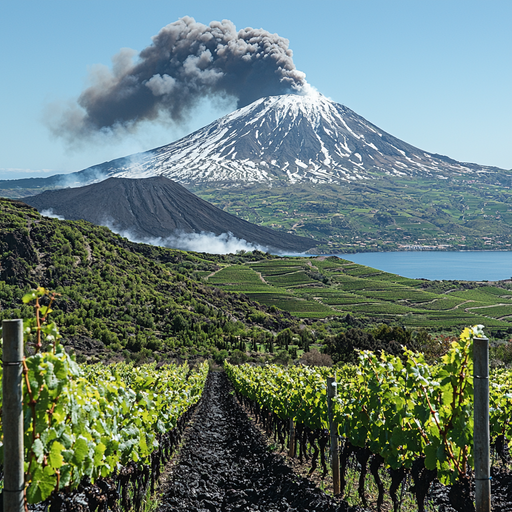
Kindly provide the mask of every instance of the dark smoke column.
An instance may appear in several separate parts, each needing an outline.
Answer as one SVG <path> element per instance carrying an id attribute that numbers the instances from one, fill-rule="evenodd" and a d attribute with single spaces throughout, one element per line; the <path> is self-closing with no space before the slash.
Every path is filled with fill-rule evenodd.
<path id="1" fill-rule="evenodd" d="M 139 53 L 137 62 L 133 64 L 131 50 L 124 50 L 114 57 L 112 71 L 106 70 L 95 78 L 95 84 L 83 91 L 78 100 L 79 105 L 65 111 L 56 123 L 51 127 L 55 134 L 75 137 L 86 136 L 99 131 L 109 131 L 118 127 L 132 127 L 141 121 L 155 119 L 162 113 L 179 123 L 184 120 L 194 105 L 203 97 L 235 97 L 240 108 L 264 96 L 299 92 L 306 83 L 304 74 L 295 68 L 288 40 L 261 29 L 246 28 L 237 32 L 232 21 L 212 22 L 208 26 L 196 22 L 192 17 L 185 17 L 168 25 L 152 38 L 153 43 Z"/>

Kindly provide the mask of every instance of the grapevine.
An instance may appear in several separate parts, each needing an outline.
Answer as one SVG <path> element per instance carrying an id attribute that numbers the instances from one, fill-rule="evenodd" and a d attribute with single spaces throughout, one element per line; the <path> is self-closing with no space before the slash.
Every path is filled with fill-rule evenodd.
<path id="1" fill-rule="evenodd" d="M 69 491 L 77 487 L 85 476 L 92 482 L 120 470 L 124 466 L 134 463 L 147 464 L 163 436 L 177 427 L 178 421 L 200 398 L 209 368 L 205 362 L 195 371 L 190 371 L 187 365 L 180 366 L 168 365 L 158 368 L 153 364 L 137 368 L 132 365 L 119 364 L 111 366 L 98 365 L 81 368 L 64 349 L 56 325 L 48 320 L 54 295 L 41 287 L 22 298 L 27 303 L 35 301 L 36 317 L 25 324 L 26 344 L 33 347 L 34 354 L 23 359 L 24 387 L 23 395 L 26 497 L 27 503 L 38 503 L 61 491 Z M 49 306 L 42 306 L 40 302 L 45 297 L 49 297 Z M 3 461 L 3 442 L 0 455 Z M 46 345 L 50 350 L 42 352 Z"/>
<path id="2" fill-rule="evenodd" d="M 403 359 L 384 353 L 379 356 L 367 351 L 361 352 L 359 364 L 336 369 L 337 396 L 334 405 L 334 416 L 344 443 L 340 458 L 344 465 L 349 453 L 355 453 L 363 469 L 371 456 L 370 468 L 377 482 L 376 469 L 382 463 L 397 477 L 403 478 L 404 470 L 409 471 L 418 482 L 416 486 L 418 502 L 422 501 L 421 478 L 431 481 L 436 477 L 444 484 L 453 484 L 457 481 L 467 480 L 473 466 L 473 383 L 472 342 L 474 337 L 482 335 L 482 326 L 464 329 L 459 339 L 453 342 L 447 354 L 435 365 L 427 365 L 423 355 L 405 349 Z M 332 375 L 333 369 L 296 367 L 284 368 L 274 365 L 267 365 L 263 367 L 236 366 L 225 363 L 225 369 L 242 401 L 246 402 L 260 416 L 267 414 L 276 416 L 275 423 L 293 420 L 297 426 L 301 455 L 305 452 L 300 433 L 307 429 L 321 433 L 327 426 L 326 377 Z M 512 372 L 502 370 L 492 375 L 491 392 L 491 434 L 495 442 L 500 435 L 505 441 L 504 445 L 512 444 Z M 383 490 L 377 481 L 380 495 Z"/>

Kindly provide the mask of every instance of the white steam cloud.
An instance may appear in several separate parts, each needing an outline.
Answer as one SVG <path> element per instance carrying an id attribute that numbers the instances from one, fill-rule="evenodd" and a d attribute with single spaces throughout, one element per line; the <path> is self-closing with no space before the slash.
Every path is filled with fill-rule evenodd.
<path id="1" fill-rule="evenodd" d="M 60 176 L 59 184 L 59 188 L 76 188 L 85 186 L 100 182 L 105 180 L 108 177 L 98 169 L 92 167 L 85 171 L 67 174 Z"/>
<path id="2" fill-rule="evenodd" d="M 40 212 L 41 215 L 50 218 L 54 218 L 60 220 L 64 220 L 66 219 L 62 216 L 54 213 L 52 209 L 45 209 Z"/>
<path id="3" fill-rule="evenodd" d="M 177 231 L 168 237 L 141 237 L 128 230 L 123 230 L 117 229 L 114 223 L 108 219 L 101 223 L 112 231 L 129 240 L 136 243 L 145 243 L 151 245 L 176 249 L 213 254 L 234 254 L 241 251 L 252 251 L 256 250 L 264 252 L 271 252 L 270 248 L 257 244 L 251 243 L 243 239 L 239 239 L 229 232 L 216 235 L 210 232 L 192 233 L 181 231 Z"/>
<path id="4" fill-rule="evenodd" d="M 175 235 L 165 238 L 152 239 L 145 242 L 154 245 L 197 252 L 205 252 L 211 254 L 232 254 L 242 251 L 251 251 L 258 250 L 264 252 L 269 251 L 269 248 L 256 244 L 250 243 L 243 239 L 239 239 L 229 232 L 218 235 L 211 233 L 202 232 L 200 233 L 176 233 Z"/>
<path id="5" fill-rule="evenodd" d="M 237 238 L 230 232 L 224 233 L 217 235 L 211 232 L 191 233 L 190 232 L 178 231 L 167 237 L 141 237 L 128 230 L 118 229 L 112 220 L 106 219 L 101 224 L 113 232 L 133 242 L 175 249 L 213 254 L 235 254 L 239 252 L 250 252 L 255 251 L 268 252 L 274 254 L 293 256 L 303 255 L 303 253 L 292 253 L 280 251 L 267 246 L 249 242 L 244 239 Z M 39 212 L 43 216 L 60 220 L 67 220 L 62 216 L 54 213 L 52 209 L 46 209 Z"/>

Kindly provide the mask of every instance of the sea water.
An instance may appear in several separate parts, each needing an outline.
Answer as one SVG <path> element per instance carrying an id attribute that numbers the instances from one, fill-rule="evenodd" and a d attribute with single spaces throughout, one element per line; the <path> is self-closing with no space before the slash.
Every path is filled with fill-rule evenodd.
<path id="1" fill-rule="evenodd" d="M 431 280 L 454 280 L 487 281 L 507 280 L 512 278 L 512 251 L 403 251 L 399 252 L 377 252 L 346 254 L 336 254 L 341 258 L 388 272 L 411 278 L 423 278 Z"/>

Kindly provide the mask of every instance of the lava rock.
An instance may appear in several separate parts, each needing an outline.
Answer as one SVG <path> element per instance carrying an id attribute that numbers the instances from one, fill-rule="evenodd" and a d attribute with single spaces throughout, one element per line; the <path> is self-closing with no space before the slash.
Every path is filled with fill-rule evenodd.
<path id="1" fill-rule="evenodd" d="M 293 473 L 280 456 L 269 451 L 262 436 L 230 393 L 233 389 L 224 373 L 212 373 L 192 425 L 185 436 L 185 443 L 180 454 L 180 459 L 160 504 L 159 512 L 210 511 L 234 512 L 240 511 L 283 512 L 355 512 L 363 509 L 351 507 L 345 502 L 336 501 L 321 491 L 304 478 Z"/>

